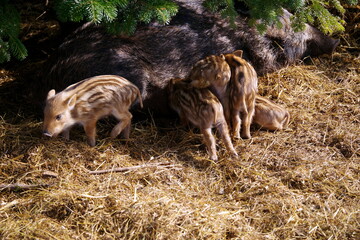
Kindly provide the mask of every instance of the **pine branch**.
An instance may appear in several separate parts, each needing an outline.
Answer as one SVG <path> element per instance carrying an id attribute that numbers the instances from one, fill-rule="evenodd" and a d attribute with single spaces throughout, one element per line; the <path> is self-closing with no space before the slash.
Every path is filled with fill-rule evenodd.
<path id="1" fill-rule="evenodd" d="M 12 5 L 8 4 L 8 0 L 1 0 L 0 3 L 0 63 L 11 60 L 11 55 L 20 60 L 22 60 L 27 56 L 27 52 L 25 47 L 18 38 L 20 31 L 20 16 L 18 12 Z"/>
<path id="2" fill-rule="evenodd" d="M 5 62 L 10 61 L 11 55 L 10 57 L 9 49 L 9 45 L 6 41 L 5 43 L 0 37 L 0 63 L 4 63 Z"/>
<path id="3" fill-rule="evenodd" d="M 17 59 L 22 60 L 26 58 L 28 54 L 26 48 L 18 38 L 14 36 L 10 35 L 9 36 L 9 49 L 12 55 L 16 57 Z"/>
<path id="4" fill-rule="evenodd" d="M 228 18 L 230 23 L 234 24 L 237 13 L 234 6 L 234 1 L 241 1 L 248 7 L 251 18 L 249 23 L 257 27 L 258 31 L 264 33 L 269 25 L 274 24 L 281 28 L 281 23 L 278 18 L 282 13 L 283 9 L 287 9 L 293 12 L 292 23 L 292 27 L 297 31 L 303 30 L 306 22 L 312 24 L 325 33 L 330 34 L 344 31 L 345 21 L 342 19 L 345 12 L 344 4 L 349 4 L 354 5 L 359 4 L 359 0 L 275 0 L 271 1 L 265 0 L 205 0 L 204 5 L 212 11 L 220 12 L 224 18 Z M 161 24 L 168 24 L 173 16 L 177 14 L 178 8 L 177 4 L 171 0 L 56 0 L 55 9 L 59 20 L 76 22 L 85 21 L 90 21 L 97 24 L 102 24 L 112 33 L 121 33 L 130 34 L 134 33 L 139 23 L 148 23 L 155 21 Z M 21 60 L 27 56 L 27 52 L 25 47 L 18 38 L 20 31 L 20 15 L 13 5 L 7 0 L 0 0 L 0 64 L 10 60 L 12 56 Z M 330 8 L 336 9 L 336 14 L 329 10 Z"/>

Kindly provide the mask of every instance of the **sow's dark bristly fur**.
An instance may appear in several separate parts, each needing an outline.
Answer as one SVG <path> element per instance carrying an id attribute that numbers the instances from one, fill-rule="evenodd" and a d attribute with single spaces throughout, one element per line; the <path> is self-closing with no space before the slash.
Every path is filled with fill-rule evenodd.
<path id="1" fill-rule="evenodd" d="M 44 99 L 49 89 L 62 90 L 71 84 L 86 78 L 98 75 L 107 74 L 120 75 L 134 83 L 141 91 L 145 108 L 149 108 L 159 114 L 168 114 L 170 109 L 167 103 L 166 87 L 170 79 L 177 77 L 183 78 L 187 75 L 194 63 L 210 55 L 219 55 L 223 53 L 230 53 L 239 49 L 244 50 L 244 58 L 251 62 L 259 75 L 273 71 L 308 55 L 316 56 L 325 53 L 331 53 L 339 42 L 324 35 L 309 25 L 304 32 L 295 33 L 291 30 L 289 21 L 290 15 L 286 10 L 281 20 L 285 26 L 281 29 L 270 28 L 267 34 L 261 35 L 253 28 L 248 27 L 246 17 L 240 15 L 236 20 L 236 28 L 231 28 L 229 22 L 223 19 L 217 14 L 210 13 L 201 6 L 202 1 L 193 1 L 177 0 L 180 6 L 178 14 L 173 18 L 169 25 L 161 26 L 155 24 L 141 27 L 131 36 L 112 36 L 99 27 L 91 24 L 85 24 L 68 37 L 48 62 L 44 70 L 44 76 L 40 84 L 41 92 L 36 94 Z"/>

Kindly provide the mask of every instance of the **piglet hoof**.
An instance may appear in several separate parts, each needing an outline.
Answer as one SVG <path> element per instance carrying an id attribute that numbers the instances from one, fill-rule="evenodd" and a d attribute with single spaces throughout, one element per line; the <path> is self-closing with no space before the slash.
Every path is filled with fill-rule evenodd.
<path id="1" fill-rule="evenodd" d="M 251 135 L 249 134 L 242 134 L 241 137 L 243 139 L 251 139 Z"/>
<path id="2" fill-rule="evenodd" d="M 234 140 L 240 140 L 241 138 L 239 134 L 236 134 L 233 136 Z"/>
<path id="3" fill-rule="evenodd" d="M 231 154 L 231 158 L 238 158 L 239 156 L 236 152 L 232 152 Z"/>
<path id="4" fill-rule="evenodd" d="M 210 158 L 210 160 L 215 161 L 219 160 L 218 159 L 217 155 L 211 155 Z"/>
<path id="5" fill-rule="evenodd" d="M 130 132 L 129 129 L 124 129 L 120 134 L 120 138 L 123 139 L 128 140 L 130 136 Z"/>
<path id="6" fill-rule="evenodd" d="M 110 136 L 113 140 L 114 139 L 118 136 L 118 133 L 114 131 L 113 130 L 110 134 Z"/>
<path id="7" fill-rule="evenodd" d="M 95 139 L 88 139 L 88 142 L 89 146 L 94 147 L 95 145 Z"/>

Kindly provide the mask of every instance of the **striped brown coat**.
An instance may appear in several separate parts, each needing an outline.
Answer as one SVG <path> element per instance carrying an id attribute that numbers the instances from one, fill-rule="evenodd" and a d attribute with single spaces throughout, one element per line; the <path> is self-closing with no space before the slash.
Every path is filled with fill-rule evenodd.
<path id="1" fill-rule="evenodd" d="M 233 136 L 236 138 L 251 138 L 250 127 L 255 111 L 255 97 L 258 90 L 258 81 L 256 72 L 252 65 L 242 58 L 242 51 L 235 51 L 234 53 L 225 55 L 225 58 L 231 69 L 231 78 L 228 87 L 227 99 L 228 101 L 225 105 L 227 106 L 225 114 L 228 121 L 231 125 Z"/>
<path id="2" fill-rule="evenodd" d="M 274 103 L 268 99 L 257 95 L 256 98 L 255 113 L 253 121 L 255 123 L 263 128 L 274 131 L 277 130 L 281 130 L 284 128 L 286 128 L 290 120 L 290 115 L 288 111 L 284 108 Z"/>
<path id="3" fill-rule="evenodd" d="M 233 146 L 229 135 L 228 128 L 224 115 L 222 105 L 215 95 L 207 88 L 194 88 L 190 83 L 185 81 L 182 79 L 172 79 L 169 84 L 169 101 L 170 105 L 179 115 L 183 122 L 187 122 L 192 124 L 200 129 L 209 152 L 210 159 L 214 160 L 218 159 L 216 152 L 216 144 L 214 136 L 212 134 L 212 128 L 216 127 L 218 130 L 227 149 L 234 156 L 238 156 Z"/>
<path id="4" fill-rule="evenodd" d="M 129 111 L 130 106 L 138 99 L 142 107 L 142 100 L 139 89 L 133 84 L 124 78 L 116 75 L 101 75 L 90 78 L 81 81 L 68 87 L 64 90 L 56 94 L 54 90 L 50 90 L 47 97 L 44 112 L 44 122 L 43 131 L 44 135 L 52 137 L 62 133 L 67 140 L 69 137 L 69 131 L 74 124 L 81 124 L 84 128 L 90 146 L 95 146 L 96 123 L 99 119 L 112 114 L 119 122 L 113 129 L 110 136 L 114 138 L 123 132 L 125 138 L 129 138 L 129 134 L 132 115 Z"/>

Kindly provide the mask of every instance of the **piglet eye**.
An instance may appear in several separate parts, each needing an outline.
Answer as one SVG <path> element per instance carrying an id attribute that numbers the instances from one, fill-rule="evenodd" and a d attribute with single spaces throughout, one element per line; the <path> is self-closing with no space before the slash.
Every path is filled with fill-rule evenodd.
<path id="1" fill-rule="evenodd" d="M 61 120 L 62 117 L 60 113 L 59 115 L 58 115 L 55 117 L 57 121 Z"/>

